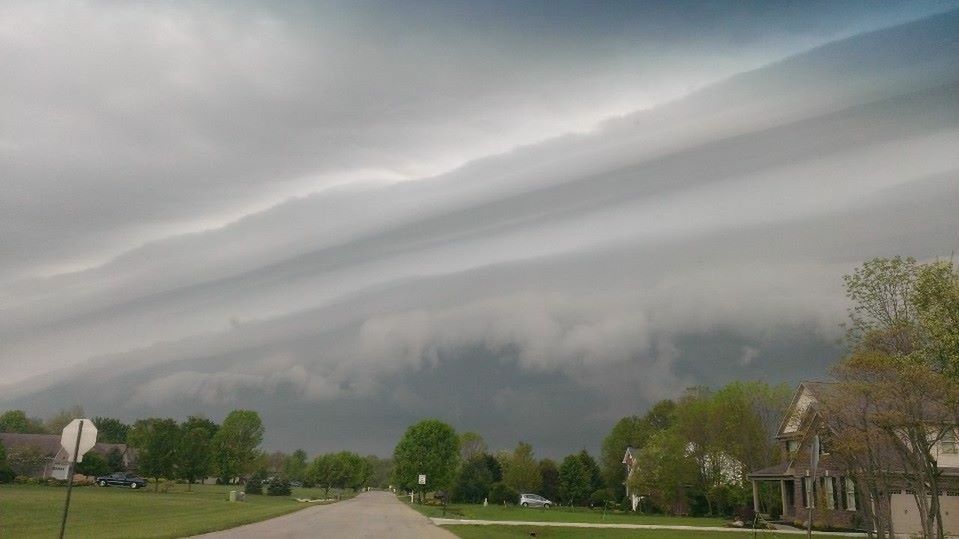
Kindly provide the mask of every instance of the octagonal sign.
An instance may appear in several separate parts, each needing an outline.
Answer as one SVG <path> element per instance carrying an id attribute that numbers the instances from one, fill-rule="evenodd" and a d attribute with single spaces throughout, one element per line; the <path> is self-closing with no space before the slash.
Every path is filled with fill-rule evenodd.
<path id="1" fill-rule="evenodd" d="M 91 420 L 87 419 L 74 419 L 63 429 L 61 437 L 61 445 L 66 452 L 68 461 L 70 462 L 74 461 L 73 451 L 77 446 L 77 437 L 79 433 L 80 439 L 75 462 L 82 462 L 82 456 L 95 446 L 98 430 Z"/>

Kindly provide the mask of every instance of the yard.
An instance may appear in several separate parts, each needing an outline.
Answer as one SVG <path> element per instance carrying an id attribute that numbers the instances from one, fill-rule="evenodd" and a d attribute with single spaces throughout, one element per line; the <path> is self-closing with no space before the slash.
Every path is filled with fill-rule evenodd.
<path id="1" fill-rule="evenodd" d="M 605 513 L 600 509 L 560 507 L 553 507 L 549 509 L 494 505 L 484 506 L 480 504 L 450 504 L 447 509 L 445 518 L 477 520 L 567 522 L 622 524 L 672 525 L 695 526 L 725 526 L 726 520 L 719 518 L 691 517 L 677 517 L 661 515 L 647 515 L 617 511 Z M 441 506 L 413 504 L 413 508 L 430 517 L 444 517 Z"/>
<path id="2" fill-rule="evenodd" d="M 73 489 L 66 536 L 74 538 L 88 537 L 107 538 L 171 538 L 224 529 L 277 516 L 307 507 L 313 504 L 296 502 L 293 498 L 324 498 L 324 490 L 295 488 L 292 497 L 248 496 L 243 504 L 227 502 L 228 492 L 238 487 L 221 485 L 194 485 L 192 492 L 186 492 L 186 486 L 177 484 L 167 493 L 154 493 L 151 488 L 140 491 L 122 488 L 78 487 Z M 61 521 L 66 488 L 34 485 L 0 485 L 0 537 L 30 538 L 35 537 L 56 537 Z"/>
<path id="3" fill-rule="evenodd" d="M 535 537 L 539 539 L 683 539 L 745 539 L 753 535 L 742 532 L 737 533 L 716 531 L 657 530 L 578 528 L 522 526 L 465 525 L 445 526 L 445 529 L 464 539 L 513 539 Z M 794 534 L 772 533 L 761 533 L 756 536 L 766 539 L 787 539 L 801 537 Z M 815 535 L 816 538 L 837 538 L 843 536 L 831 535 Z"/>

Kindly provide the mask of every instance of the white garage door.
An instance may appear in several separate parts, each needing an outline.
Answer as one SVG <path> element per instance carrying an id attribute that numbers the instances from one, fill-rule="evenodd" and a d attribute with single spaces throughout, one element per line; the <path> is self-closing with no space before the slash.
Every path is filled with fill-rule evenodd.
<path id="1" fill-rule="evenodd" d="M 897 534 L 921 534 L 922 530 L 919 513 L 913 494 L 893 494 L 891 498 L 891 509 L 894 529 Z M 959 535 L 959 495 L 955 492 L 949 492 L 948 495 L 940 496 L 941 512 L 945 534 Z"/>

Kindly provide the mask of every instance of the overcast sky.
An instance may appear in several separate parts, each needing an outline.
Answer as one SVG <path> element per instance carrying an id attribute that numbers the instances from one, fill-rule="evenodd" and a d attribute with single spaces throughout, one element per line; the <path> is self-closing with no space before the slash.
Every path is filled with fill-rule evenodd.
<path id="1" fill-rule="evenodd" d="M 0 3 L 0 409 L 22 407 L 39 417 L 78 403 L 91 415 L 136 417 L 201 414 L 220 420 L 231 408 L 254 407 L 264 416 L 270 449 L 350 449 L 387 455 L 408 423 L 431 415 L 484 435 L 494 449 L 529 440 L 541 457 L 595 448 L 615 421 L 694 385 L 758 378 L 775 382 L 820 377 L 840 353 L 841 275 L 873 256 L 949 257 L 959 245 L 959 2 L 506 2 L 274 3 L 40 2 Z"/>

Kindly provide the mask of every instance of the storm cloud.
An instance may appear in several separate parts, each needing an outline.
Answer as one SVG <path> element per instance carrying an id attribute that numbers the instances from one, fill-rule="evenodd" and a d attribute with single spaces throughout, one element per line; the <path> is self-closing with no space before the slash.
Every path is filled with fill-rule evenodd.
<path id="1" fill-rule="evenodd" d="M 792 4 L 674 4 L 607 8 L 560 3 L 417 3 L 402 11 L 365 4 L 295 4 L 279 9 L 247 3 L 162 4 L 6 3 L 0 13 L 0 69 L 0 408 L 22 406 L 39 415 L 79 402 L 91 413 L 123 416 L 207 414 L 215 418 L 240 405 L 262 410 L 271 448 L 355 449 L 386 454 L 408 423 L 424 416 L 441 416 L 461 429 L 481 431 L 495 448 L 528 439 L 544 455 L 594 447 L 613 421 L 691 386 L 751 378 L 790 382 L 821 375 L 840 352 L 838 326 L 845 312 L 840 276 L 873 255 L 949 256 L 959 243 L 959 18 L 954 3 L 903 5 L 826 4 L 797 13 Z"/>

